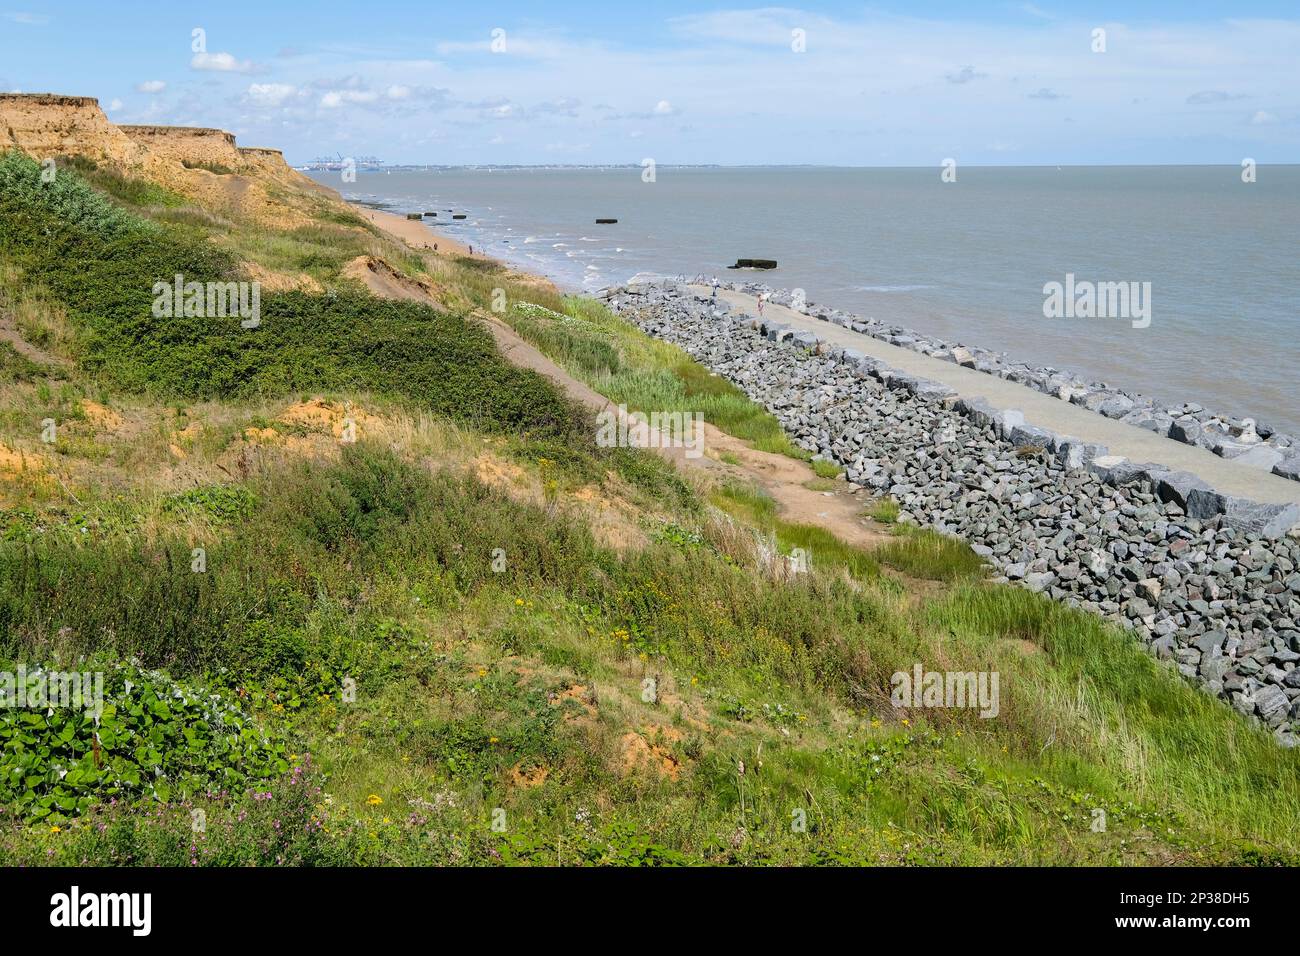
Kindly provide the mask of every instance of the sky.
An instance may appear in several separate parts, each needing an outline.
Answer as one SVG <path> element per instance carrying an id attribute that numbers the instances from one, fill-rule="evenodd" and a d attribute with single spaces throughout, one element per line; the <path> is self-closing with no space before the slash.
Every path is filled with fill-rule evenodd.
<path id="1" fill-rule="evenodd" d="M 292 164 L 323 156 L 375 156 L 390 163 L 471 164 L 658 164 L 928 166 L 951 158 L 970 165 L 1071 164 L 1300 163 L 1300 0 L 1069 2 L 992 2 L 944 0 L 780 7 L 628 0 L 583 3 L 240 0 L 212 3 L 0 0 L 0 89 L 95 96 L 113 122 L 213 126 L 233 131 L 241 145 L 281 147 Z"/>

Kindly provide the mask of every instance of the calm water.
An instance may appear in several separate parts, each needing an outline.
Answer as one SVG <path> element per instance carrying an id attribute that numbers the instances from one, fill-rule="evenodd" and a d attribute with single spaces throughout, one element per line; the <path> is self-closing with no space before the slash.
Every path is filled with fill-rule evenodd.
<path id="1" fill-rule="evenodd" d="M 1239 167 L 962 168 L 955 183 L 942 183 L 937 169 L 739 168 L 658 168 L 656 183 L 642 183 L 640 170 L 456 170 L 359 174 L 355 184 L 342 184 L 338 173 L 315 175 L 350 198 L 379 202 L 399 212 L 438 210 L 440 229 L 570 288 L 596 289 L 644 271 L 753 278 L 724 268 L 738 257 L 777 258 L 781 267 L 760 277 L 776 287 L 804 288 L 808 298 L 955 340 L 1007 351 L 1014 358 L 1067 369 L 1169 401 L 1197 400 L 1213 410 L 1255 417 L 1300 435 L 1300 166 L 1264 166 L 1254 184 L 1242 184 Z M 1043 318 L 1044 283 L 1064 280 L 1068 272 L 1078 280 L 1151 282 L 1152 318 L 1149 328 L 1135 329 L 1127 319 Z M 462 222 L 445 222 L 448 207 L 470 215 Z M 596 217 L 617 217 L 618 225 L 595 226 Z"/>

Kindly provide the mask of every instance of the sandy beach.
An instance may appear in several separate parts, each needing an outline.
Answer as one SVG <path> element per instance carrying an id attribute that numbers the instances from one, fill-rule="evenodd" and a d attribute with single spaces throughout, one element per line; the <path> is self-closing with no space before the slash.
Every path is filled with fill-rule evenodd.
<path id="1" fill-rule="evenodd" d="M 471 252 L 466 245 L 433 230 L 427 226 L 427 220 L 420 221 L 408 219 L 404 216 L 373 209 L 352 203 L 357 212 L 370 223 L 399 238 L 414 248 L 431 250 L 443 254 L 470 256 Z"/>

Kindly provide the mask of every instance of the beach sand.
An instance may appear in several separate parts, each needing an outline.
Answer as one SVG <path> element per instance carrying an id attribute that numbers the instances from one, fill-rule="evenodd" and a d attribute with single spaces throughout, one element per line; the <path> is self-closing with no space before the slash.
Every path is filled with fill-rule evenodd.
<path id="1" fill-rule="evenodd" d="M 465 256 L 472 255 L 466 245 L 434 231 L 426 225 L 427 220 L 410 220 L 403 216 L 352 204 L 355 210 L 370 223 L 398 238 L 415 248 L 432 250 L 436 242 L 438 254 Z"/>

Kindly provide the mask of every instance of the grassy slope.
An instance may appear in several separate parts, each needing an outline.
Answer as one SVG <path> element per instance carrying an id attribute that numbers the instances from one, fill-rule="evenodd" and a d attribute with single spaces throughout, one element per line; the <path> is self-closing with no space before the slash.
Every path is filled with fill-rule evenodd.
<path id="1" fill-rule="evenodd" d="M 203 768 L 165 796 L 149 790 L 112 809 L 77 805 L 35 816 L 16 794 L 0 854 L 15 861 L 171 863 L 1147 862 L 1296 861 L 1300 761 L 1093 619 L 1020 590 L 983 584 L 963 551 L 917 534 L 868 556 L 813 530 L 783 523 L 770 502 L 747 487 L 692 488 L 649 456 L 593 448 L 585 420 L 543 381 L 506 366 L 480 331 L 455 316 L 367 299 L 337 280 L 337 269 L 360 248 L 435 281 L 460 311 L 490 307 L 494 288 L 506 290 L 510 322 L 578 375 L 632 408 L 704 410 L 710 421 L 772 450 L 794 452 L 768 417 L 727 384 L 589 302 L 562 300 L 488 263 L 404 257 L 334 209 L 319 233 L 270 234 L 222 221 L 100 170 L 85 171 L 127 214 L 72 185 L 53 207 L 40 192 L 1 189 L 0 289 L 28 338 L 78 363 L 64 372 L 0 350 L 0 442 L 43 463 L 33 470 L 0 472 L 0 656 L 50 662 L 133 657 L 189 687 L 214 689 L 249 717 L 265 742 L 260 773 L 229 781 L 219 745 L 163 737 L 172 751 L 196 746 Z M 233 273 L 240 258 L 311 275 L 340 296 L 266 295 L 263 341 L 198 322 L 160 323 L 147 316 L 152 272 Z M 992 721 L 966 711 L 897 712 L 888 702 L 889 674 L 919 661 L 929 669 L 999 670 L 1003 709 Z M 88 756 L 84 728 L 33 727 L 4 740 L 3 768 L 41 748 L 86 767 L 85 796 L 107 793 Z M 366 410 L 361 443 L 341 448 L 326 425 L 292 418 L 285 408 L 308 393 Z M 616 543 L 599 534 L 595 499 L 640 515 L 639 536 Z M 783 580 L 763 546 L 768 539 L 816 553 L 813 572 Z M 36 437 L 46 416 L 62 425 L 53 449 Z M 483 483 L 485 459 L 510 472 L 509 481 Z M 205 548 L 206 572 L 190 572 L 192 548 Z M 192 809 L 207 811 L 206 832 L 192 833 Z M 1107 810 L 1106 833 L 1090 830 L 1095 808 Z M 343 678 L 356 680 L 355 702 L 344 699 Z M 88 398 L 120 417 L 109 425 Z M 145 818 L 135 800 L 161 808 Z"/>

